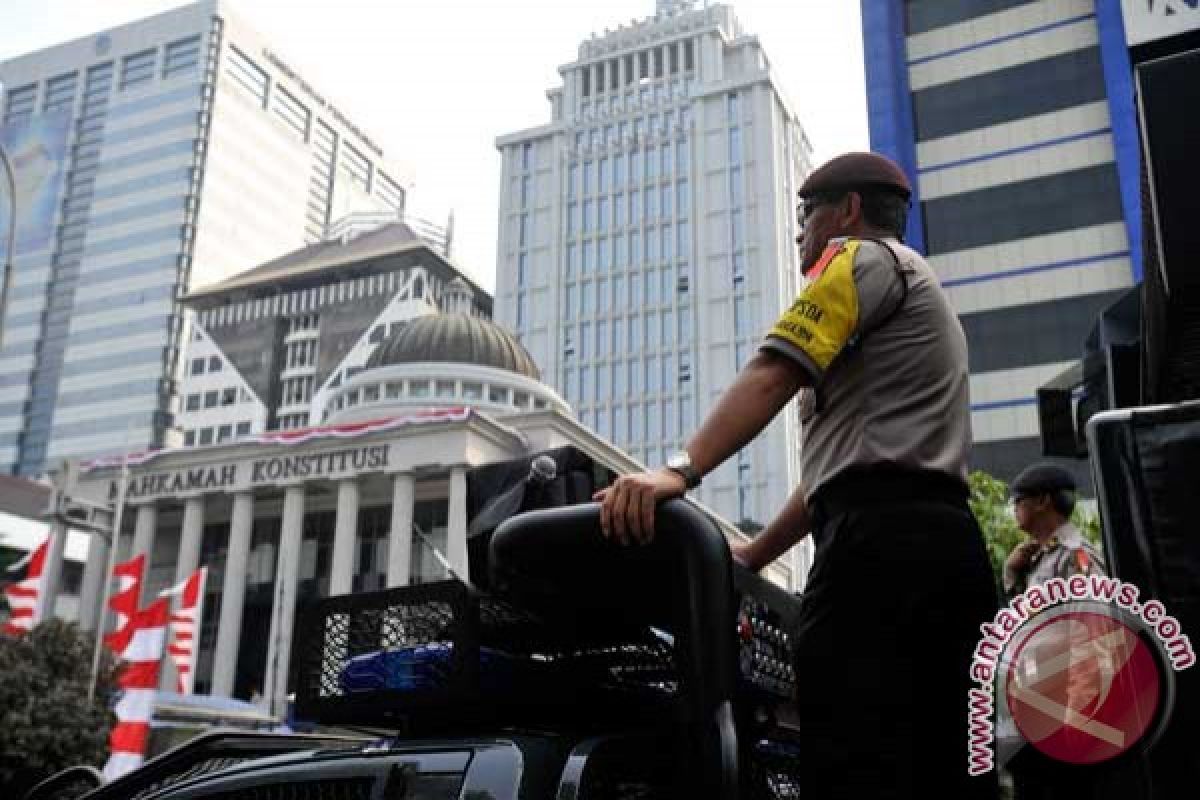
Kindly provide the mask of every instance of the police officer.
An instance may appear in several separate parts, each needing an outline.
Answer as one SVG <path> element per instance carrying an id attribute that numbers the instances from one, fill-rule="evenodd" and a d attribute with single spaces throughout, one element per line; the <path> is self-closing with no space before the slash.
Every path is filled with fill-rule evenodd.
<path id="1" fill-rule="evenodd" d="M 645 542 L 653 535 L 655 503 L 682 494 L 755 437 L 800 390 L 804 423 L 803 480 L 778 515 L 752 543 L 734 546 L 734 557 L 752 569 L 761 568 L 811 532 L 816 548 L 797 633 L 802 778 L 806 797 L 990 797 L 995 778 L 967 778 L 969 662 L 982 623 L 995 613 L 997 600 L 981 533 L 967 506 L 966 455 L 970 444 L 966 339 L 930 265 L 902 242 L 911 188 L 901 168 L 878 154 L 853 152 L 834 159 L 813 172 L 801 188 L 802 269 L 809 281 L 689 441 L 661 470 L 621 477 L 598 495 L 605 534 L 623 543 Z"/>
<path id="2" fill-rule="evenodd" d="M 1055 578 L 1068 578 L 1075 575 L 1107 574 L 1100 554 L 1069 520 L 1076 503 L 1076 482 L 1069 472 L 1054 464 L 1042 463 L 1029 466 L 1014 479 L 1010 491 L 1017 525 L 1031 537 L 1015 548 L 1006 560 L 1002 577 L 1005 591 L 1010 598 L 1033 586 Z M 1117 781 L 1128 781 L 1132 778 L 1118 769 L 1101 773 L 1052 759 L 1027 744 L 1006 765 L 1013 778 L 1016 800 L 1035 800 L 1070 796 L 1095 796 L 1099 786 L 1107 786 L 1106 796 L 1136 796 L 1138 792 L 1124 793 L 1114 790 Z M 1064 671 L 1066 678 L 1067 706 L 1080 709 L 1086 703 L 1073 703 L 1069 696 L 1074 692 L 1092 696 L 1101 691 L 1101 679 L 1094 672 L 1094 663 L 1082 658 L 1067 665 Z M 1070 647 L 1071 652 L 1097 645 L 1093 642 Z M 1009 722 L 1003 716 L 999 724 L 1005 725 Z"/>
<path id="3" fill-rule="evenodd" d="M 1070 473 L 1056 464 L 1033 464 L 1016 477 L 1010 489 L 1017 525 L 1032 538 L 1015 547 L 1007 558 L 1003 573 L 1004 590 L 1011 597 L 1024 592 L 1028 587 L 1056 578 L 1068 578 L 1074 575 L 1107 574 L 1102 556 L 1069 520 L 1076 503 L 1076 482 Z"/>

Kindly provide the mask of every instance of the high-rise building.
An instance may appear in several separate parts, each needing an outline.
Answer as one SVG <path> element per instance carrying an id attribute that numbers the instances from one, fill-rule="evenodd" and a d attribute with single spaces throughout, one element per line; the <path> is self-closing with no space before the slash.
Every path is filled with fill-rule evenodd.
<path id="1" fill-rule="evenodd" d="M 583 423 L 648 465 L 659 465 L 679 447 L 756 348 L 763 333 L 797 294 L 800 277 L 795 238 L 795 191 L 810 168 L 810 145 L 758 39 L 744 30 L 729 5 L 698 8 L 691 2 L 658 2 L 656 15 L 584 40 L 575 61 L 560 67 L 564 85 L 550 90 L 551 120 L 543 126 L 499 137 L 502 167 L 495 317 L 518 334 L 546 377 L 574 408 Z M 775 420 L 765 434 L 707 478 L 697 495 L 728 520 L 766 522 L 784 501 L 799 476 L 799 421 L 793 410 Z"/>
<path id="2" fill-rule="evenodd" d="M 186 292 L 322 238 L 327 224 L 353 211 L 403 211 L 408 178 L 385 162 L 382 149 L 217 0 L 208 0 L 0 63 L 2 140 L 16 166 L 18 226 L 13 287 L 5 314 L 0 362 L 0 470 L 35 476 L 64 457 L 87 457 L 168 444 L 178 401 L 179 355 L 187 335 L 179 298 Z"/>
<path id="3" fill-rule="evenodd" d="M 973 433 L 972 466 L 1006 478 L 1040 455 L 1036 390 L 1076 362 L 1098 313 L 1141 278 L 1138 144 L 1129 64 L 1119 0 L 976 0 L 954 3 L 937 0 L 861 1 L 872 148 L 895 157 L 909 173 L 917 190 L 907 238 L 928 255 L 961 319 L 969 342 Z"/>

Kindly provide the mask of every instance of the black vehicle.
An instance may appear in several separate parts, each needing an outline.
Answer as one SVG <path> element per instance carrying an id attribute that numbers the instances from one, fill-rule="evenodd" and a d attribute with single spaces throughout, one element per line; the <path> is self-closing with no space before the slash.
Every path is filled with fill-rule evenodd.
<path id="1" fill-rule="evenodd" d="M 293 660 L 297 715 L 325 726 L 371 730 L 371 736 L 355 737 L 210 734 L 148 762 L 141 769 L 85 795 L 90 799 L 279 798 L 387 798 L 391 800 L 633 800 L 637 798 L 799 798 L 791 763 L 794 679 L 790 627 L 798 610 L 797 598 L 734 565 L 720 528 L 690 503 L 674 500 L 659 507 L 654 544 L 625 549 L 600 535 L 598 505 L 587 504 L 520 514 L 498 526 L 487 549 L 486 591 L 455 580 L 325 599 L 298 621 Z"/>

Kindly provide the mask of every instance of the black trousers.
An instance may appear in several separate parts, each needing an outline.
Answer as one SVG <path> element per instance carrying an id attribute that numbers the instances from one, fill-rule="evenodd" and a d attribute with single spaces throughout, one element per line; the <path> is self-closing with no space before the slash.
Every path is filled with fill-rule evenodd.
<path id="1" fill-rule="evenodd" d="M 801 780 L 805 798 L 982 798 L 996 795 L 995 773 L 974 779 L 967 775 L 967 715 L 970 657 L 980 636 L 979 625 L 995 616 L 999 601 L 981 533 L 967 506 L 965 489 L 951 480 L 913 473 L 859 475 L 839 480 L 819 493 L 813 504 L 816 557 L 803 597 L 798 639 L 799 710 L 803 748 Z"/>

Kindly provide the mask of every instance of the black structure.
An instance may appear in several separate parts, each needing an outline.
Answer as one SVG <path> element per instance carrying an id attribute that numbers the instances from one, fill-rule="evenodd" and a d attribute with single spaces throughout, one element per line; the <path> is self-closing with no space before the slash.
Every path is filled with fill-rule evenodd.
<path id="1" fill-rule="evenodd" d="M 1195 523 L 1200 511 L 1200 498 L 1196 491 L 1196 476 L 1200 474 L 1200 400 L 1175 406 L 1112 411 L 1095 416 L 1088 425 L 1088 440 L 1103 525 L 1105 551 L 1113 575 L 1139 587 L 1143 604 L 1153 598 L 1161 601 L 1186 634 L 1200 630 L 1200 540 Z M 1175 693 L 1162 736 L 1147 753 L 1138 753 L 1136 762 L 1125 767 L 1141 793 L 1113 793 L 1102 797 L 1170 798 L 1178 796 L 1179 788 L 1200 783 L 1200 764 L 1194 756 L 1194 734 L 1200 723 L 1200 672 L 1194 666 L 1173 674 Z M 1162 654 L 1166 660 L 1187 656 L 1177 645 Z"/>
<path id="2" fill-rule="evenodd" d="M 788 731 L 794 686 L 790 629 L 799 607 L 794 597 L 733 566 L 723 535 L 711 520 L 685 501 L 672 501 L 659 509 L 655 544 L 626 549 L 601 537 L 596 503 L 529 512 L 500 524 L 491 541 L 491 592 L 452 581 L 321 600 L 302 616 L 296 638 L 297 715 L 327 723 L 373 728 L 380 735 L 372 740 L 212 735 L 152 761 L 89 798 L 422 798 L 488 797 L 497 800 L 617 800 L 621 798 L 800 798 Z"/>

